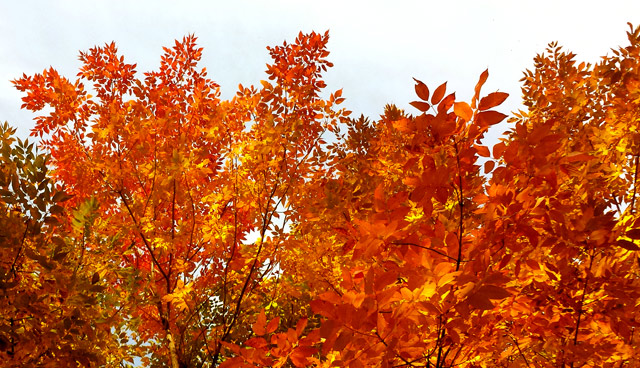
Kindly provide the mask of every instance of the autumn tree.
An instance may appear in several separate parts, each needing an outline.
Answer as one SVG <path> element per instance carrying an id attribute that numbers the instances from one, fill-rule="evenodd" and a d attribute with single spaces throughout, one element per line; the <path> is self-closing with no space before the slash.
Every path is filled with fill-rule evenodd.
<path id="1" fill-rule="evenodd" d="M 132 337 L 145 342 L 151 351 L 151 363 L 176 367 L 215 365 L 227 356 L 223 343 L 246 340 L 252 333 L 249 327 L 267 300 L 280 292 L 272 276 L 285 252 L 286 226 L 296 214 L 289 199 L 300 195 L 301 185 L 323 167 L 322 134 L 333 129 L 346 112 L 333 108 L 340 102 L 338 94 L 326 100 L 319 96 L 325 85 L 320 76 L 331 64 L 326 60 L 328 35 L 312 33 L 298 36 L 295 43 L 269 49 L 273 62 L 266 71 L 271 82 L 263 81 L 260 88 L 240 86 L 236 97 L 230 101 L 220 101 L 218 87 L 197 64 L 202 54 L 191 35 L 164 52 L 159 69 L 137 80 L 134 64 L 126 64 L 113 43 L 81 54 L 82 66 L 78 80 L 72 82 L 58 75 L 54 69 L 15 81 L 17 88 L 27 93 L 23 107 L 37 111 L 48 105 L 53 112 L 37 119 L 34 134 L 42 137 L 55 165 L 54 177 L 74 198 L 67 202 L 70 207 L 91 198 L 99 203 L 96 214 L 102 221 L 94 231 L 116 240 L 105 257 L 117 260 L 134 271 L 128 278 L 113 280 L 130 309 Z M 91 83 L 94 97 L 84 86 Z"/>
<path id="2" fill-rule="evenodd" d="M 82 67 L 76 80 L 65 79 L 52 69 L 14 81 L 17 88 L 26 93 L 23 108 L 44 112 L 33 131 L 51 156 L 52 174 L 30 182 L 52 180 L 69 194 L 49 200 L 55 213 L 76 213 L 62 224 L 64 244 L 78 247 L 92 286 L 76 293 L 100 292 L 100 302 L 87 312 L 96 324 L 82 324 L 98 330 L 102 323 L 122 329 L 118 340 L 106 333 L 104 344 L 120 343 L 104 360 L 123 363 L 124 354 L 137 355 L 145 366 L 195 367 L 366 366 L 401 367 L 629 367 L 638 365 L 637 308 L 640 302 L 640 229 L 636 203 L 639 160 L 640 27 L 628 32 L 630 44 L 594 65 L 576 63 L 573 55 L 552 44 L 523 79 L 524 110 L 514 114 L 507 135 L 492 146 L 486 143 L 485 132 L 508 116 L 497 111 L 508 96 L 503 92 L 481 93 L 489 71 L 482 72 L 470 101 L 459 101 L 444 82 L 433 90 L 417 79 L 412 114 L 389 104 L 380 119 L 348 118 L 349 112 L 339 108 L 343 92 L 325 93 L 322 74 L 329 66 L 326 34 L 300 34 L 293 43 L 267 49 L 273 60 L 259 86 L 240 86 L 233 99 L 221 101 L 218 87 L 198 65 L 202 52 L 191 35 L 164 50 L 159 69 L 138 78 L 134 64 L 127 64 L 112 43 L 81 54 Z M 20 210 L 10 237 L 17 240 L 31 219 Z M 56 273 L 46 268 L 33 274 L 43 278 Z M 13 282 L 9 271 L 3 273 L 3 282 Z M 16 299 L 15 284 L 6 295 Z M 90 333 L 78 330 L 80 340 Z"/>
<path id="3" fill-rule="evenodd" d="M 502 262 L 512 275 L 519 294 L 513 298 L 511 316 L 502 326 L 505 337 L 502 347 L 527 364 L 543 366 L 637 366 L 638 338 L 633 336 L 640 323 L 636 313 L 640 299 L 637 186 L 638 180 L 639 67 L 640 63 L 640 28 L 631 29 L 628 33 L 630 45 L 618 49 L 595 65 L 576 62 L 574 54 L 563 51 L 553 42 L 545 53 L 535 58 L 535 70 L 525 72 L 523 90 L 524 102 L 527 110 L 515 115 L 507 140 L 494 147 L 494 155 L 504 167 L 494 171 L 486 203 L 493 208 L 484 222 L 495 231 L 491 238 L 504 239 L 507 260 Z M 509 197 L 514 203 L 504 202 Z"/>
<path id="4" fill-rule="evenodd" d="M 515 115 L 508 135 L 490 149 L 480 143 L 486 128 L 506 117 L 490 109 L 506 99 L 506 93 L 492 93 L 480 99 L 479 91 L 487 76 L 483 72 L 471 103 L 455 102 L 454 94 L 445 97 L 443 84 L 432 93 L 418 80 L 415 90 L 420 100 L 411 104 L 423 113 L 413 117 L 390 105 L 379 121 L 352 120 L 334 169 L 339 173 L 317 187 L 309 207 L 311 221 L 298 226 L 301 233 L 332 239 L 343 246 L 342 252 L 328 253 L 324 247 L 317 256 L 328 256 L 332 277 L 311 307 L 325 317 L 319 334 L 325 340 L 320 351 L 330 364 L 354 366 L 569 366 L 635 366 L 638 343 L 634 335 L 640 322 L 635 314 L 640 298 L 636 188 L 637 182 L 638 62 L 640 28 L 628 32 L 630 44 L 594 66 L 576 63 L 573 56 L 552 44 L 546 54 L 536 57 L 535 70 L 525 72 L 523 92 L 526 110 Z"/>

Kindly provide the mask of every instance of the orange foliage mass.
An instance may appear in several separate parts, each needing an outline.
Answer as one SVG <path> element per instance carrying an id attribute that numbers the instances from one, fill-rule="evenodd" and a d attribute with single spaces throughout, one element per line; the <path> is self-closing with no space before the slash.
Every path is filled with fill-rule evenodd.
<path id="1" fill-rule="evenodd" d="M 488 130 L 508 116 L 494 109 L 506 100 L 507 93 L 480 94 L 489 72 L 482 73 L 470 102 L 458 101 L 444 83 L 431 92 L 425 83 L 416 80 L 416 116 L 389 105 L 378 121 L 350 118 L 340 90 L 326 95 L 322 73 L 328 69 L 327 33 L 299 34 L 295 42 L 268 49 L 273 60 L 259 86 L 240 87 L 232 100 L 220 100 L 218 86 L 198 64 L 203 52 L 192 35 L 164 50 L 159 70 L 137 77 L 135 65 L 126 63 L 113 43 L 80 54 L 83 65 L 76 81 L 69 81 L 52 69 L 13 81 L 25 94 L 23 108 L 43 112 L 33 131 L 50 157 L 50 180 L 59 188 L 41 196 L 12 182 L 39 183 L 46 179 L 19 173 L 16 165 L 1 168 L 2 226 L 10 230 L 2 240 L 0 278 L 0 356 L 4 361 L 59 366 L 126 365 L 136 356 L 144 366 L 197 367 L 333 367 L 639 367 L 640 225 L 636 199 L 640 156 L 640 27 L 627 32 L 630 43 L 594 65 L 575 62 L 575 56 L 554 44 L 535 58 L 535 70 L 525 72 L 522 91 L 526 110 L 512 114 L 509 131 L 491 148 L 483 139 Z M 4 152 L 15 148 L 8 126 L 3 135 L 3 164 L 26 160 Z M 29 339 L 45 334 L 58 335 L 41 343 L 36 357 Z M 103 348 L 94 351 L 86 344 L 87 338 Z M 33 221 L 40 223 L 37 234 L 28 232 Z M 41 312 L 39 326 L 29 321 Z M 37 284 L 28 287 L 24 274 Z"/>

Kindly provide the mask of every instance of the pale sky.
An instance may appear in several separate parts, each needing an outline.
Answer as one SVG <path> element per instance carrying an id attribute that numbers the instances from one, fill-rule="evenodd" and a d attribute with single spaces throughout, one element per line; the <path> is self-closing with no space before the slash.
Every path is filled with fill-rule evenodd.
<path id="1" fill-rule="evenodd" d="M 25 73 L 30 75 L 52 66 L 65 76 L 74 78 L 80 66 L 79 51 L 114 41 L 127 62 L 138 64 L 138 73 L 158 68 L 162 46 L 172 46 L 175 40 L 194 32 L 205 52 L 200 67 L 206 67 L 211 78 L 220 84 L 223 98 L 229 98 L 235 93 L 238 83 L 259 85 L 269 58 L 266 46 L 294 40 L 299 31 L 330 31 L 329 58 L 335 65 L 325 76 L 329 92 L 344 87 L 345 108 L 377 119 L 386 103 L 393 103 L 413 114 L 419 112 L 408 104 L 415 99 L 412 76 L 422 80 L 432 89 L 448 80 L 448 91 L 456 91 L 459 99 L 469 99 L 480 73 L 488 67 L 490 76 L 483 89 L 484 94 L 498 90 L 511 94 L 501 110 L 507 113 L 520 107 L 520 79 L 524 70 L 532 67 L 532 58 L 554 40 L 577 54 L 580 61 L 595 62 L 612 48 L 626 44 L 627 22 L 640 25 L 640 0 L 580 1 L 547 0 L 527 1 L 400 1 L 292 1 L 205 1 L 189 0 L 177 1 L 67 0 L 55 1 L 0 1 L 0 119 L 18 127 L 20 136 L 26 136 L 33 125 L 34 114 L 20 109 L 21 95 L 9 82 Z"/>

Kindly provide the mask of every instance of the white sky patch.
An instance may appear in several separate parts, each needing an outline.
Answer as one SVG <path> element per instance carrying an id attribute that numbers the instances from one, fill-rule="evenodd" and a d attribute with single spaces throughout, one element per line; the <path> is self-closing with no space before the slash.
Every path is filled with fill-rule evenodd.
<path id="1" fill-rule="evenodd" d="M 139 73 L 158 68 L 162 46 L 172 46 L 175 39 L 194 32 L 205 52 L 200 66 L 206 67 L 211 78 L 222 86 L 222 98 L 231 98 L 239 85 L 257 85 L 264 77 L 265 63 L 269 62 L 266 46 L 280 45 L 284 39 L 292 42 L 299 32 L 330 30 L 330 59 L 336 66 L 324 75 L 330 92 L 344 87 L 345 107 L 375 120 L 382 113 L 385 104 L 394 103 L 409 113 L 418 113 L 408 103 L 416 99 L 412 77 L 422 80 L 432 89 L 448 80 L 448 91 L 457 91 L 458 99 L 469 100 L 481 71 L 488 68 L 491 76 L 483 88 L 484 94 L 498 90 L 511 94 L 501 110 L 505 113 L 520 108 L 520 79 L 524 70 L 532 67 L 532 58 L 554 40 L 578 55 L 578 59 L 593 62 L 616 46 L 626 44 L 627 22 L 640 25 L 640 0 L 589 1 L 483 1 L 465 0 L 446 2 L 418 1 L 343 1 L 331 0 L 320 2 L 286 0 L 266 1 L 129 1 L 119 0 L 91 2 L 82 0 L 40 1 L 5 1 L 0 4 L 0 121 L 9 121 L 24 138 L 33 126 L 34 114 L 20 109 L 20 94 L 9 82 L 25 73 L 31 75 L 51 66 L 67 77 L 74 78 L 80 66 L 78 51 L 115 41 L 127 62 L 138 63 Z M 495 137 L 504 126 L 490 133 Z"/>

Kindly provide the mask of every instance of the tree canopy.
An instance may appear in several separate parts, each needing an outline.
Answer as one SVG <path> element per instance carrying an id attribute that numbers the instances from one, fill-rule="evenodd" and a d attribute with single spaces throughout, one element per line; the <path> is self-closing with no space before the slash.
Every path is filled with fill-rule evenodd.
<path id="1" fill-rule="evenodd" d="M 553 42 L 521 79 L 525 110 L 511 114 L 507 133 L 490 147 L 484 138 L 489 129 L 509 117 L 497 109 L 508 96 L 503 92 L 481 93 L 489 71 L 482 72 L 470 101 L 458 101 L 445 83 L 433 88 L 416 79 L 412 114 L 388 104 L 379 119 L 355 118 L 342 106 L 342 90 L 326 93 L 322 74 L 329 68 L 328 33 L 300 33 L 294 42 L 271 47 L 266 79 L 251 87 L 240 85 L 234 98 L 222 100 L 218 86 L 198 64 L 203 52 L 191 35 L 164 49 L 159 69 L 139 75 L 112 43 L 80 53 L 82 65 L 76 79 L 65 78 L 52 68 L 13 81 L 24 94 L 22 107 L 40 113 L 31 134 L 40 138 L 42 153 L 16 138 L 8 125 L 1 126 L 0 217 L 0 359 L 10 366 L 289 367 L 638 367 L 640 321 L 640 224 L 636 199 L 640 153 L 640 28 L 629 27 L 629 43 L 594 64 L 580 63 Z"/>

